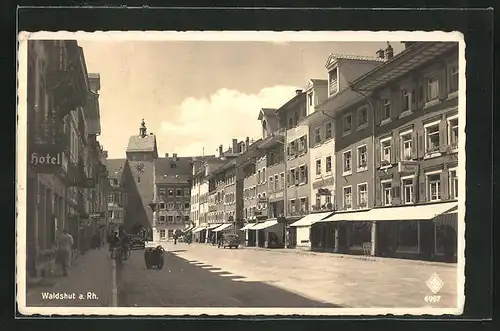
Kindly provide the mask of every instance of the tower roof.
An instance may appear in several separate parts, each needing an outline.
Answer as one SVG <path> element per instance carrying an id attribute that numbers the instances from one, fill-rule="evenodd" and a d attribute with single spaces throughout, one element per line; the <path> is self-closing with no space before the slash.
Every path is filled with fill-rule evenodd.
<path id="1" fill-rule="evenodd" d="M 156 139 L 155 135 L 151 133 L 148 136 L 147 132 L 147 128 L 144 119 L 142 119 L 141 124 L 139 130 L 139 135 L 130 136 L 126 152 L 153 152 L 157 155 L 157 150 Z"/>

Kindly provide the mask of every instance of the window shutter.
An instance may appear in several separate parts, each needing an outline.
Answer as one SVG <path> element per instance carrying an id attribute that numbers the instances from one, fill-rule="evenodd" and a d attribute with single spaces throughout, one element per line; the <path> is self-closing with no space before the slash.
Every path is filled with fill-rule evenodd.
<path id="1" fill-rule="evenodd" d="M 418 143 L 417 142 L 417 132 L 414 128 L 414 130 L 412 133 L 412 148 L 411 155 L 412 159 L 416 159 L 418 157 L 417 148 Z"/>
<path id="2" fill-rule="evenodd" d="M 427 201 L 426 192 L 425 181 L 425 177 L 421 176 L 419 180 L 419 202 L 423 202 Z"/>
<path id="3" fill-rule="evenodd" d="M 425 130 L 424 128 L 422 132 L 418 134 L 418 155 L 419 157 L 423 157 L 425 154 L 425 141 L 424 143 L 425 135 Z"/>
<path id="4" fill-rule="evenodd" d="M 379 139 L 375 139 L 375 167 L 376 169 L 380 168 L 380 162 L 381 156 L 380 143 Z"/>
<path id="5" fill-rule="evenodd" d="M 446 129 L 447 125 L 445 120 L 442 120 L 439 125 L 439 137 L 440 141 L 439 142 L 439 148 L 440 152 L 446 152 L 447 146 L 447 140 Z"/>
<path id="6" fill-rule="evenodd" d="M 444 200 L 448 200 L 449 198 L 449 192 L 448 185 L 449 187 L 448 178 L 448 173 L 444 171 L 440 174 L 440 183 L 441 199 Z"/>
<path id="7" fill-rule="evenodd" d="M 381 206 L 382 202 L 381 191 L 381 185 L 380 181 L 376 181 L 376 186 L 374 191 L 375 193 L 375 206 Z"/>

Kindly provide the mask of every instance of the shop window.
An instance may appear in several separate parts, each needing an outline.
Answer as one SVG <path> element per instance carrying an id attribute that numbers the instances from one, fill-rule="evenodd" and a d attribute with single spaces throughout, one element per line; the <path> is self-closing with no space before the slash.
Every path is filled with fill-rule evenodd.
<path id="1" fill-rule="evenodd" d="M 428 189 L 428 197 L 430 201 L 439 201 L 441 198 L 440 191 L 441 187 L 440 183 L 441 185 L 441 176 L 442 175 L 438 174 L 427 175 Z"/>
<path id="2" fill-rule="evenodd" d="M 449 174 L 450 180 L 450 187 L 449 185 L 450 190 L 449 194 L 451 199 L 458 199 L 458 181 L 457 170 L 450 170 Z"/>
<path id="3" fill-rule="evenodd" d="M 361 208 L 366 208 L 368 204 L 368 199 L 367 184 L 365 183 L 358 185 L 358 206 Z"/>
<path id="4" fill-rule="evenodd" d="M 358 150 L 358 169 L 359 171 L 366 170 L 367 168 L 367 146 L 365 145 L 358 147 L 357 152 Z"/>
<path id="5" fill-rule="evenodd" d="M 343 170 L 344 176 L 352 171 L 351 164 L 351 151 L 347 151 L 343 153 Z"/>
<path id="6" fill-rule="evenodd" d="M 413 198 L 414 183 L 413 179 L 403 179 L 402 182 L 402 200 L 404 204 L 409 204 L 414 203 Z"/>
<path id="7" fill-rule="evenodd" d="M 439 97 L 439 80 L 437 76 L 434 76 L 427 79 L 427 91 L 426 102 L 430 102 L 438 99 Z"/>
<path id="8" fill-rule="evenodd" d="M 352 122 L 352 115 L 350 114 L 345 114 L 343 118 L 343 135 L 348 134 L 351 132 Z"/>
<path id="9" fill-rule="evenodd" d="M 390 99 L 386 98 L 387 99 L 383 99 L 383 105 L 381 121 L 387 121 L 391 119 L 391 103 Z"/>
<path id="10" fill-rule="evenodd" d="M 383 204 L 384 206 L 388 206 L 392 204 L 392 197 L 391 192 L 392 188 L 391 183 L 382 183 L 383 200 Z"/>
<path id="11" fill-rule="evenodd" d="M 411 160 L 412 156 L 412 147 L 413 149 L 412 143 L 413 145 L 412 138 L 412 133 L 410 132 L 402 135 L 401 136 L 401 159 L 404 160 Z"/>
<path id="12" fill-rule="evenodd" d="M 332 161 L 331 156 L 327 156 L 325 159 L 326 163 L 325 165 L 325 169 L 327 174 L 330 173 L 331 173 L 332 167 Z"/>
<path id="13" fill-rule="evenodd" d="M 397 249 L 398 252 L 414 252 L 418 250 L 418 221 L 402 221 L 398 222 L 398 226 Z"/>
<path id="14" fill-rule="evenodd" d="M 321 159 L 317 159 L 316 162 L 316 175 L 321 175 Z"/>
<path id="15" fill-rule="evenodd" d="M 352 208 L 352 190 L 351 186 L 349 186 L 343 188 L 343 205 L 344 209 L 348 209 Z"/>

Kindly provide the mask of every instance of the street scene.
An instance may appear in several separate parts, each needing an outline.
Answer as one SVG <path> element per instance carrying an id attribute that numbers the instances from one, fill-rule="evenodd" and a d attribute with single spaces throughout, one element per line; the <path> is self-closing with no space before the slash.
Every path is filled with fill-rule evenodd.
<path id="1" fill-rule="evenodd" d="M 93 40 L 90 34 L 77 40 L 26 40 L 26 89 L 20 90 L 20 99 L 26 100 L 27 130 L 26 222 L 20 227 L 26 254 L 18 258 L 26 268 L 24 307 L 36 308 L 101 307 L 133 308 L 285 308 L 346 309 L 353 308 L 422 309 L 447 309 L 452 313 L 460 309 L 463 216 L 463 166 L 461 162 L 464 108 L 459 110 L 459 88 L 463 85 L 457 41 L 410 41 L 402 40 L 359 42 L 318 41 L 160 40 Z"/>

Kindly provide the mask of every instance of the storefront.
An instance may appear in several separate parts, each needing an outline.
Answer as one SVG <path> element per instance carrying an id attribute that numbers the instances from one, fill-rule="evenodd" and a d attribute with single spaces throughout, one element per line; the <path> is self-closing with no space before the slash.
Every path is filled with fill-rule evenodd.
<path id="1" fill-rule="evenodd" d="M 221 225 L 223 223 L 218 223 L 214 224 L 209 224 L 206 228 L 206 236 L 205 241 L 206 243 L 210 243 L 217 242 L 216 234 L 213 230 Z"/>
<path id="2" fill-rule="evenodd" d="M 220 225 L 212 230 L 216 237 L 216 241 L 218 241 L 224 233 L 234 232 L 234 227 L 232 223 L 225 223 L 221 225 Z"/>
<path id="3" fill-rule="evenodd" d="M 245 235 L 245 246 L 250 247 L 255 247 L 256 245 L 256 231 L 251 231 L 250 229 L 258 223 L 252 222 L 250 222 L 240 229 L 240 231 L 244 231 Z"/>
<path id="4" fill-rule="evenodd" d="M 313 213 L 306 216 L 297 221 L 290 225 L 290 227 L 295 229 L 296 237 L 296 247 L 302 249 L 310 250 L 313 246 L 313 241 L 318 242 L 318 238 L 319 234 L 318 230 L 322 226 L 318 226 L 313 229 L 312 225 L 324 219 L 333 214 L 333 212 L 325 212 L 321 213 Z"/>

